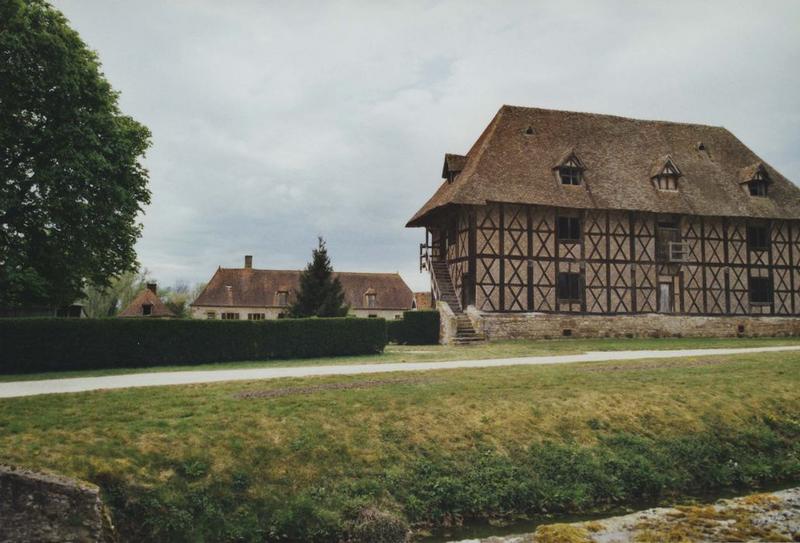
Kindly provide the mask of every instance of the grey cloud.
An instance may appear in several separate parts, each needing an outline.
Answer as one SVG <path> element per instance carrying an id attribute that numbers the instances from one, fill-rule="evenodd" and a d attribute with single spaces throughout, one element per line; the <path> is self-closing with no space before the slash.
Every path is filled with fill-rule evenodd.
<path id="1" fill-rule="evenodd" d="M 111 83 L 122 92 L 121 107 L 154 130 L 154 145 L 147 157 L 154 200 L 143 218 L 144 235 L 138 246 L 141 263 L 163 282 L 207 280 L 218 265 L 239 265 L 243 253 L 255 253 L 257 266 L 299 267 L 305 264 L 318 233 L 327 236 L 335 266 L 343 270 L 401 271 L 413 289 L 426 289 L 426 279 L 417 272 L 417 246 L 423 233 L 402 226 L 438 185 L 443 152 L 465 152 L 502 103 L 525 105 L 724 125 L 791 179 L 800 180 L 800 32 L 800 2 L 467 2 L 268 2 L 59 0 L 55 3 L 100 56 Z"/>

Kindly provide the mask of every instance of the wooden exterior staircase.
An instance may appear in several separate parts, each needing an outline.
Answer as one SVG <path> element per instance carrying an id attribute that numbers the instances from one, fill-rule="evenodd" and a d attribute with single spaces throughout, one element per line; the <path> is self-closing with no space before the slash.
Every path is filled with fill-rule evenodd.
<path id="1" fill-rule="evenodd" d="M 457 331 L 456 335 L 453 339 L 453 344 L 460 345 L 466 345 L 473 344 L 485 341 L 485 337 L 477 332 L 474 328 L 468 316 L 463 312 L 463 308 L 454 288 L 446 262 L 441 260 L 429 260 L 430 271 L 433 281 L 435 298 L 446 302 L 455 315 L 457 322 Z"/>

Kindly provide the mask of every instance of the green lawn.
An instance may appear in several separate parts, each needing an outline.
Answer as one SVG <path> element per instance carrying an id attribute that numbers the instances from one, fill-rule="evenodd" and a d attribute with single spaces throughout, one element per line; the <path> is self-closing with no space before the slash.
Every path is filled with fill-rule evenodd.
<path id="1" fill-rule="evenodd" d="M 783 345 L 800 345 L 800 338 L 648 338 L 636 339 L 604 338 L 600 339 L 570 339 L 499 341 L 472 346 L 454 346 L 432 345 L 410 346 L 389 345 L 383 354 L 324 358 L 234 362 L 225 363 L 139 368 L 126 368 L 11 375 L 0 375 L 0 382 L 76 377 L 130 374 L 143 372 L 184 371 L 285 366 L 354 364 L 441 361 L 467 359 L 506 358 L 558 354 L 572 354 L 592 351 L 685 349 L 706 348 L 776 346 Z"/>
<path id="2" fill-rule="evenodd" d="M 329 541 L 365 533 L 358 521 L 361 511 L 375 507 L 419 528 L 478 518 L 506 519 L 547 513 L 601 511 L 732 486 L 748 488 L 800 479 L 800 353 L 789 352 L 701 358 L 522 367 L 247 382 L 106 391 L 0 400 L 0 461 L 61 472 L 100 483 L 125 541 Z M 774 340 L 715 341 L 711 340 L 616 340 L 612 342 L 571 341 L 504 344 L 470 349 L 471 356 L 520 356 L 541 345 L 543 349 L 639 348 L 771 344 Z M 419 348 L 397 349 L 388 356 L 402 357 Z M 465 351 L 433 348 L 436 357 Z"/>

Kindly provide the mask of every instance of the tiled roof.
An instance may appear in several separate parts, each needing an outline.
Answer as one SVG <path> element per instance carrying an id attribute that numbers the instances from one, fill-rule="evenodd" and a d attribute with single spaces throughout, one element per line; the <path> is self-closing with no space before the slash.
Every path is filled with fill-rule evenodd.
<path id="1" fill-rule="evenodd" d="M 191 305 L 197 306 L 264 307 L 278 307 L 276 303 L 276 293 L 283 291 L 288 293 L 289 304 L 293 302 L 295 289 L 299 287 L 300 270 L 272 270 L 245 268 L 219 268 L 203 291 Z M 375 273 L 339 272 L 334 274 L 339 278 L 345 294 L 345 301 L 352 309 L 411 309 L 413 294 L 398 273 Z M 373 291 L 376 295 L 376 307 L 367 308 L 364 295 Z"/>
<path id="2" fill-rule="evenodd" d="M 432 309 L 432 297 L 430 292 L 415 292 L 414 296 L 416 307 L 416 309 L 422 310 L 425 309 Z"/>
<path id="3" fill-rule="evenodd" d="M 503 106 L 469 151 L 463 169 L 452 183 L 444 182 L 409 222 L 407 226 L 423 226 L 432 212 L 451 204 L 484 204 L 489 201 L 578 208 L 636 210 L 652 212 L 720 216 L 746 216 L 770 218 L 800 218 L 800 189 L 766 163 L 725 128 L 694 124 L 639 120 L 607 115 L 507 106 Z M 678 192 L 657 191 L 651 180 L 653 166 L 668 155 L 681 172 Z M 771 183 L 767 197 L 751 197 L 740 186 L 742 171 L 762 162 Z M 573 150 L 584 166 L 581 186 L 561 185 L 552 169 Z"/>
<path id="4" fill-rule="evenodd" d="M 117 315 L 119 317 L 175 317 L 175 315 L 161 300 L 151 289 L 147 288 L 140 292 L 128 306 Z M 151 305 L 151 313 L 148 315 L 143 315 L 143 305 Z"/>

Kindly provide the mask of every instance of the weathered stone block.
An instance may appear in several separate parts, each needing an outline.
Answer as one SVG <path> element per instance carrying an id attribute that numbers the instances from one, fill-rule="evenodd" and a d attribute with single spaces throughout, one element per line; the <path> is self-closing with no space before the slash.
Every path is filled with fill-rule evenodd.
<path id="1" fill-rule="evenodd" d="M 115 533 L 109 516 L 101 500 L 98 487 L 89 483 L 52 474 L 35 472 L 29 470 L 0 465 L 0 543 L 21 542 L 97 542 L 108 543 L 116 541 Z"/>

